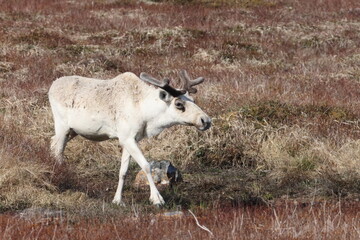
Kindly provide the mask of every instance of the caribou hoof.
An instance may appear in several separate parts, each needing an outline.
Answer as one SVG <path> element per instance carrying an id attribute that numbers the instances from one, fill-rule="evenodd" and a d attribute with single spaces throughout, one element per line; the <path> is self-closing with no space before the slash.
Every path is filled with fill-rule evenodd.
<path id="1" fill-rule="evenodd" d="M 123 201 L 115 199 L 112 201 L 112 203 L 122 207 L 125 207 L 126 205 Z"/>
<path id="2" fill-rule="evenodd" d="M 161 193 L 157 193 L 155 196 L 151 196 L 150 198 L 150 202 L 154 205 L 157 206 L 161 206 L 165 204 L 165 202 L 160 194 Z"/>

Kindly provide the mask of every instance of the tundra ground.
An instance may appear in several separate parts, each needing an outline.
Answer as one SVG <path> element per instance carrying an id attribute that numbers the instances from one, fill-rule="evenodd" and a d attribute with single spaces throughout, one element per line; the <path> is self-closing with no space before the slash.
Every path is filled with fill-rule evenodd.
<path id="1" fill-rule="evenodd" d="M 287 1 L 275 0 L 191 0 L 125 1 L 103 0 L 88 1 L 18 0 L 10 1 L 0 0 L 0 209 L 2 213 L 0 226 L 2 239 L 59 237 L 62 233 L 65 238 L 98 238 L 94 231 L 112 232 L 110 237 L 151 239 L 160 235 L 183 239 L 207 239 L 208 233 L 197 226 L 187 210 L 193 210 L 218 239 L 274 238 L 285 239 L 330 238 L 340 236 L 356 240 L 359 236 L 359 223 L 356 211 L 359 207 L 360 186 L 360 3 L 355 0 L 291 0 Z M 196 101 L 213 119 L 213 127 L 204 133 L 188 127 L 176 127 L 166 131 L 156 138 L 144 141 L 141 145 L 146 157 L 159 160 L 168 158 L 183 174 L 184 182 L 170 189 L 160 190 L 167 204 L 161 209 L 155 209 L 148 203 L 149 191 L 132 187 L 132 181 L 139 168 L 132 162 L 126 184 L 124 199 L 129 208 L 121 208 L 110 204 L 117 184 L 120 150 L 116 141 L 96 143 L 77 138 L 70 142 L 65 152 L 67 164 L 61 167 L 55 165 L 49 151 L 50 138 L 54 134 L 52 118 L 47 97 L 48 88 L 56 78 L 67 75 L 77 75 L 107 79 L 125 71 L 149 73 L 159 78 L 170 77 L 177 83 L 178 69 L 186 69 L 192 77 L 203 76 L 207 79 L 195 96 Z M 65 213 L 61 222 L 18 219 L 18 214 L 28 208 L 48 209 Z M 170 221 L 154 218 L 160 212 L 182 210 L 187 214 L 178 219 Z M 177 235 L 172 235 L 174 229 L 181 229 Z M 310 226 L 305 219 L 315 223 Z"/>

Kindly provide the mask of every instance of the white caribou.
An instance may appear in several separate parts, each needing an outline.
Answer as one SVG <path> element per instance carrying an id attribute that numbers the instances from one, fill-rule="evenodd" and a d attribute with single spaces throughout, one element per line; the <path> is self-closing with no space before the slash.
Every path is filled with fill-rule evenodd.
<path id="1" fill-rule="evenodd" d="M 63 163 L 63 153 L 67 142 L 78 135 L 94 141 L 100 141 L 117 138 L 123 150 L 121 160 L 118 186 L 112 203 L 123 205 L 122 198 L 122 192 L 125 176 L 128 169 L 130 156 L 135 160 L 146 174 L 150 187 L 150 201 L 156 205 L 164 204 L 164 200 L 157 189 L 152 178 L 150 166 L 137 144 L 141 139 L 157 135 L 165 129 L 178 124 L 194 126 L 203 131 L 211 127 L 211 119 L 195 104 L 193 98 L 188 94 L 197 92 L 194 86 L 203 82 L 205 78 L 190 79 L 186 71 L 182 70 L 180 74 L 183 86 L 179 89 L 174 88 L 169 85 L 170 79 L 160 81 L 142 72 L 139 79 L 135 74 L 128 72 L 121 74 L 111 80 L 101 80 L 76 76 L 70 76 L 62 77 L 53 82 L 49 91 L 49 99 L 54 119 L 55 129 L 55 134 L 52 138 L 51 146 L 52 152 L 59 163 Z"/>

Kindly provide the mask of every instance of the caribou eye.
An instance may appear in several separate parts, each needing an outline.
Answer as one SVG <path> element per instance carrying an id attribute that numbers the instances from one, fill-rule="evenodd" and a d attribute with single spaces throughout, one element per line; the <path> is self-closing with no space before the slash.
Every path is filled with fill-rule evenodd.
<path id="1" fill-rule="evenodd" d="M 180 99 L 176 99 L 175 102 L 175 107 L 180 110 L 182 111 L 186 111 L 185 110 L 184 102 Z"/>

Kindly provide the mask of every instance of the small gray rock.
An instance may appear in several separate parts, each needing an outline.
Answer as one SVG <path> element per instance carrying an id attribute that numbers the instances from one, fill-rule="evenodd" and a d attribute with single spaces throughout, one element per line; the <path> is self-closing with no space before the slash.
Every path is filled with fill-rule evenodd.
<path id="1" fill-rule="evenodd" d="M 154 180 L 155 184 L 170 185 L 170 186 L 174 184 L 182 181 L 182 177 L 180 171 L 172 165 L 170 161 L 166 160 L 161 160 L 163 161 L 151 161 L 150 163 L 152 175 Z M 148 185 L 148 182 L 145 173 L 141 170 L 137 175 L 135 179 L 135 185 L 138 186 Z"/>

